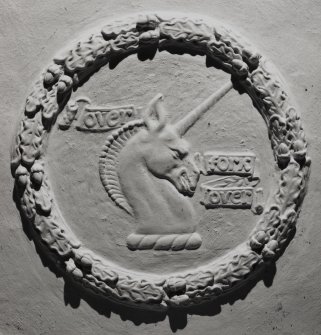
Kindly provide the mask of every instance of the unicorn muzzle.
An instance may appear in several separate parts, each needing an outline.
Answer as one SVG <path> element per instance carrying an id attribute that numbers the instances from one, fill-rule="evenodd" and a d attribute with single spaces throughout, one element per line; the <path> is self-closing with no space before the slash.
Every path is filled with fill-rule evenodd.
<path id="1" fill-rule="evenodd" d="M 197 185 L 198 179 L 199 179 L 196 173 L 188 174 L 187 170 L 185 169 L 182 170 L 179 176 L 179 180 L 181 185 L 182 186 L 180 191 L 185 194 L 185 193 L 188 195 L 193 195 L 195 192 Z"/>

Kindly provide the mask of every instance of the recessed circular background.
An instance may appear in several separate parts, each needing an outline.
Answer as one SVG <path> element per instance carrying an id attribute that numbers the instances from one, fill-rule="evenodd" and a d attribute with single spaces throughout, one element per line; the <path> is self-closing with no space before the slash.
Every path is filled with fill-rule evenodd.
<path id="1" fill-rule="evenodd" d="M 62 56 L 56 57 L 37 83 L 27 101 L 24 115 L 20 124 L 12 157 L 12 170 L 15 177 L 15 197 L 22 213 L 39 234 L 39 239 L 46 244 L 48 253 L 60 261 L 61 267 L 74 278 L 98 294 L 123 302 L 150 308 L 163 308 L 196 304 L 216 297 L 232 290 L 254 273 L 257 265 L 277 258 L 291 236 L 300 205 L 304 197 L 310 162 L 306 155 L 307 145 L 298 114 L 292 106 L 278 76 L 269 66 L 267 61 L 242 40 L 220 25 L 213 26 L 204 21 L 186 18 L 166 18 L 155 15 L 142 15 L 102 27 L 101 31 L 80 42 Z M 127 249 L 125 239 L 134 227 L 134 220 L 110 200 L 99 179 L 98 160 L 106 133 L 83 133 L 73 129 L 63 132 L 54 125 L 57 117 L 71 97 L 86 96 L 99 105 L 131 104 L 143 108 L 156 93 L 162 92 L 171 118 L 178 119 L 231 79 L 236 89 L 231 91 L 196 124 L 186 135 L 194 151 L 218 150 L 229 151 L 253 151 L 257 157 L 256 166 L 264 193 L 265 209 L 261 216 L 254 216 L 250 211 L 230 209 L 205 210 L 200 204 L 199 192 L 192 200 L 199 218 L 198 230 L 203 239 L 202 247 L 196 250 L 175 252 L 133 251 Z"/>
<path id="2" fill-rule="evenodd" d="M 90 249 L 128 269 L 144 271 L 161 274 L 183 270 L 205 264 L 235 247 L 248 236 L 258 219 L 249 209 L 216 208 L 207 210 L 200 203 L 202 196 L 199 187 L 191 200 L 197 212 L 198 222 L 198 230 L 203 240 L 201 249 L 178 252 L 159 252 L 151 250 L 131 251 L 126 246 L 126 238 L 135 228 L 135 220 L 122 209 L 115 205 L 102 186 L 98 172 L 98 158 L 108 133 L 91 133 L 78 131 L 74 126 L 63 132 L 56 125 L 53 129 L 47 153 L 48 171 L 55 197 L 64 217 L 74 232 Z M 139 61 L 136 54 L 124 59 L 114 70 L 104 67 L 73 94 L 77 96 L 86 96 L 97 106 L 115 106 L 132 105 L 144 108 L 157 92 L 162 92 L 164 96 L 164 103 L 170 113 L 169 117 L 174 120 L 182 117 L 193 107 L 197 106 L 211 94 L 230 80 L 230 75 L 213 67 L 206 67 L 204 56 L 174 55 L 164 51 L 156 54 L 152 60 Z M 268 132 L 263 120 L 253 106 L 251 99 L 245 94 L 241 95 L 233 89 L 195 125 L 185 136 L 191 145 L 193 152 L 201 151 L 220 150 L 226 152 L 239 152 L 250 151 L 256 154 L 255 172 L 260 174 L 260 185 L 266 192 L 266 198 L 270 190 L 278 186 L 273 175 L 276 169 L 268 137 Z M 202 176 L 199 184 L 212 178 Z M 188 89 L 190 83 L 194 83 L 192 91 Z"/>

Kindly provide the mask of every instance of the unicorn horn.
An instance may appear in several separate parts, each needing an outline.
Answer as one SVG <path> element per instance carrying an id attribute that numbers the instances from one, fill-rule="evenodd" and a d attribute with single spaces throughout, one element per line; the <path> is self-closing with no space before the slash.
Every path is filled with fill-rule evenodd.
<path id="1" fill-rule="evenodd" d="M 188 131 L 190 127 L 194 125 L 201 117 L 204 114 L 216 103 L 223 97 L 231 90 L 233 86 L 232 82 L 229 82 L 226 84 L 217 91 L 212 94 L 198 106 L 192 110 L 185 116 L 174 125 L 180 135 L 184 135 Z"/>

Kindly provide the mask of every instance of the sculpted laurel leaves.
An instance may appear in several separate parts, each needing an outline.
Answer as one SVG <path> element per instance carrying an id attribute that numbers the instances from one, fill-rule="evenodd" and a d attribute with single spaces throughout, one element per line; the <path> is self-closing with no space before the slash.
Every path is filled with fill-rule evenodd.
<path id="1" fill-rule="evenodd" d="M 20 143 L 20 149 L 23 162 L 28 166 L 32 165 L 36 158 L 40 157 L 42 142 L 43 138 L 44 128 L 38 117 L 33 119 L 25 119 L 23 122 L 23 129 L 20 135 L 21 140 Z"/>
<path id="2" fill-rule="evenodd" d="M 117 282 L 118 278 L 117 274 L 113 271 L 109 270 L 107 270 L 106 266 L 102 261 L 98 261 L 96 259 L 93 263 L 92 270 L 92 272 L 95 278 L 106 283 L 110 285 L 114 285 Z"/>
<path id="3" fill-rule="evenodd" d="M 276 197 L 276 201 L 280 208 L 282 214 L 288 207 L 294 207 L 297 201 L 300 191 L 301 187 L 300 186 L 302 181 L 300 169 L 300 165 L 295 161 L 291 161 L 288 166 L 283 172 L 281 177 L 280 188 L 278 193 Z"/>
<path id="4" fill-rule="evenodd" d="M 51 214 L 49 217 L 37 216 L 35 223 L 36 228 L 40 234 L 43 241 L 50 246 L 50 248 L 57 252 L 61 256 L 66 256 L 70 254 L 72 247 L 69 242 L 69 240 L 63 229 L 61 229 L 55 216 Z"/>
<path id="5" fill-rule="evenodd" d="M 21 201 L 21 206 L 23 210 L 24 215 L 28 220 L 32 220 L 35 216 L 36 212 L 34 195 L 34 191 L 32 187 L 30 181 L 28 181 L 28 182 L 22 196 Z"/>
<path id="6" fill-rule="evenodd" d="M 175 19 L 169 22 L 159 24 L 160 26 L 161 36 L 168 37 L 173 40 L 182 39 L 189 42 L 194 42 L 192 41 L 199 42 L 205 39 L 205 41 L 209 40 L 212 33 L 210 29 L 206 24 L 199 22 L 200 23 L 193 22 L 188 19 L 183 19 L 177 20 Z"/>
<path id="7" fill-rule="evenodd" d="M 161 289 L 145 280 L 138 281 L 134 280 L 129 277 L 123 278 L 119 280 L 117 287 L 117 291 L 121 298 L 126 298 L 134 301 L 135 302 L 156 303 L 161 301 L 164 294 Z"/>
<path id="8" fill-rule="evenodd" d="M 194 275 L 188 277 L 188 284 L 186 288 L 187 291 L 191 291 L 197 289 L 202 289 L 213 284 L 214 282 L 214 278 L 213 274 L 209 271 L 204 271 L 206 272 L 200 272 Z"/>
<path id="9" fill-rule="evenodd" d="M 47 185 L 47 180 L 45 180 L 41 186 L 39 190 L 34 190 L 35 196 L 35 203 L 37 208 L 40 213 L 49 214 L 51 210 L 52 206 L 52 198 L 49 189 Z"/>
<path id="10" fill-rule="evenodd" d="M 15 136 L 15 142 L 12 148 L 11 157 L 11 162 L 12 170 L 15 171 L 15 170 L 19 165 L 21 161 L 20 142 L 20 135 L 16 135 L 18 136 Z M 24 125 L 23 121 L 20 121 L 19 126 L 18 134 L 21 134 L 23 130 Z"/>

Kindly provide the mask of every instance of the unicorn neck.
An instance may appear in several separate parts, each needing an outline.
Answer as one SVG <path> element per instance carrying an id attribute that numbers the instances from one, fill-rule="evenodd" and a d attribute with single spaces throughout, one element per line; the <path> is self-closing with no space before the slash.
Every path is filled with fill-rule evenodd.
<path id="1" fill-rule="evenodd" d="M 122 190 L 128 202 L 132 208 L 138 225 L 136 232 L 142 234 L 177 234 L 194 232 L 196 228 L 194 209 L 189 199 L 182 195 L 169 181 L 155 177 L 148 170 L 143 159 L 139 155 L 138 151 L 134 150 L 128 146 L 122 153 L 120 159 L 119 179 L 120 179 Z"/>

